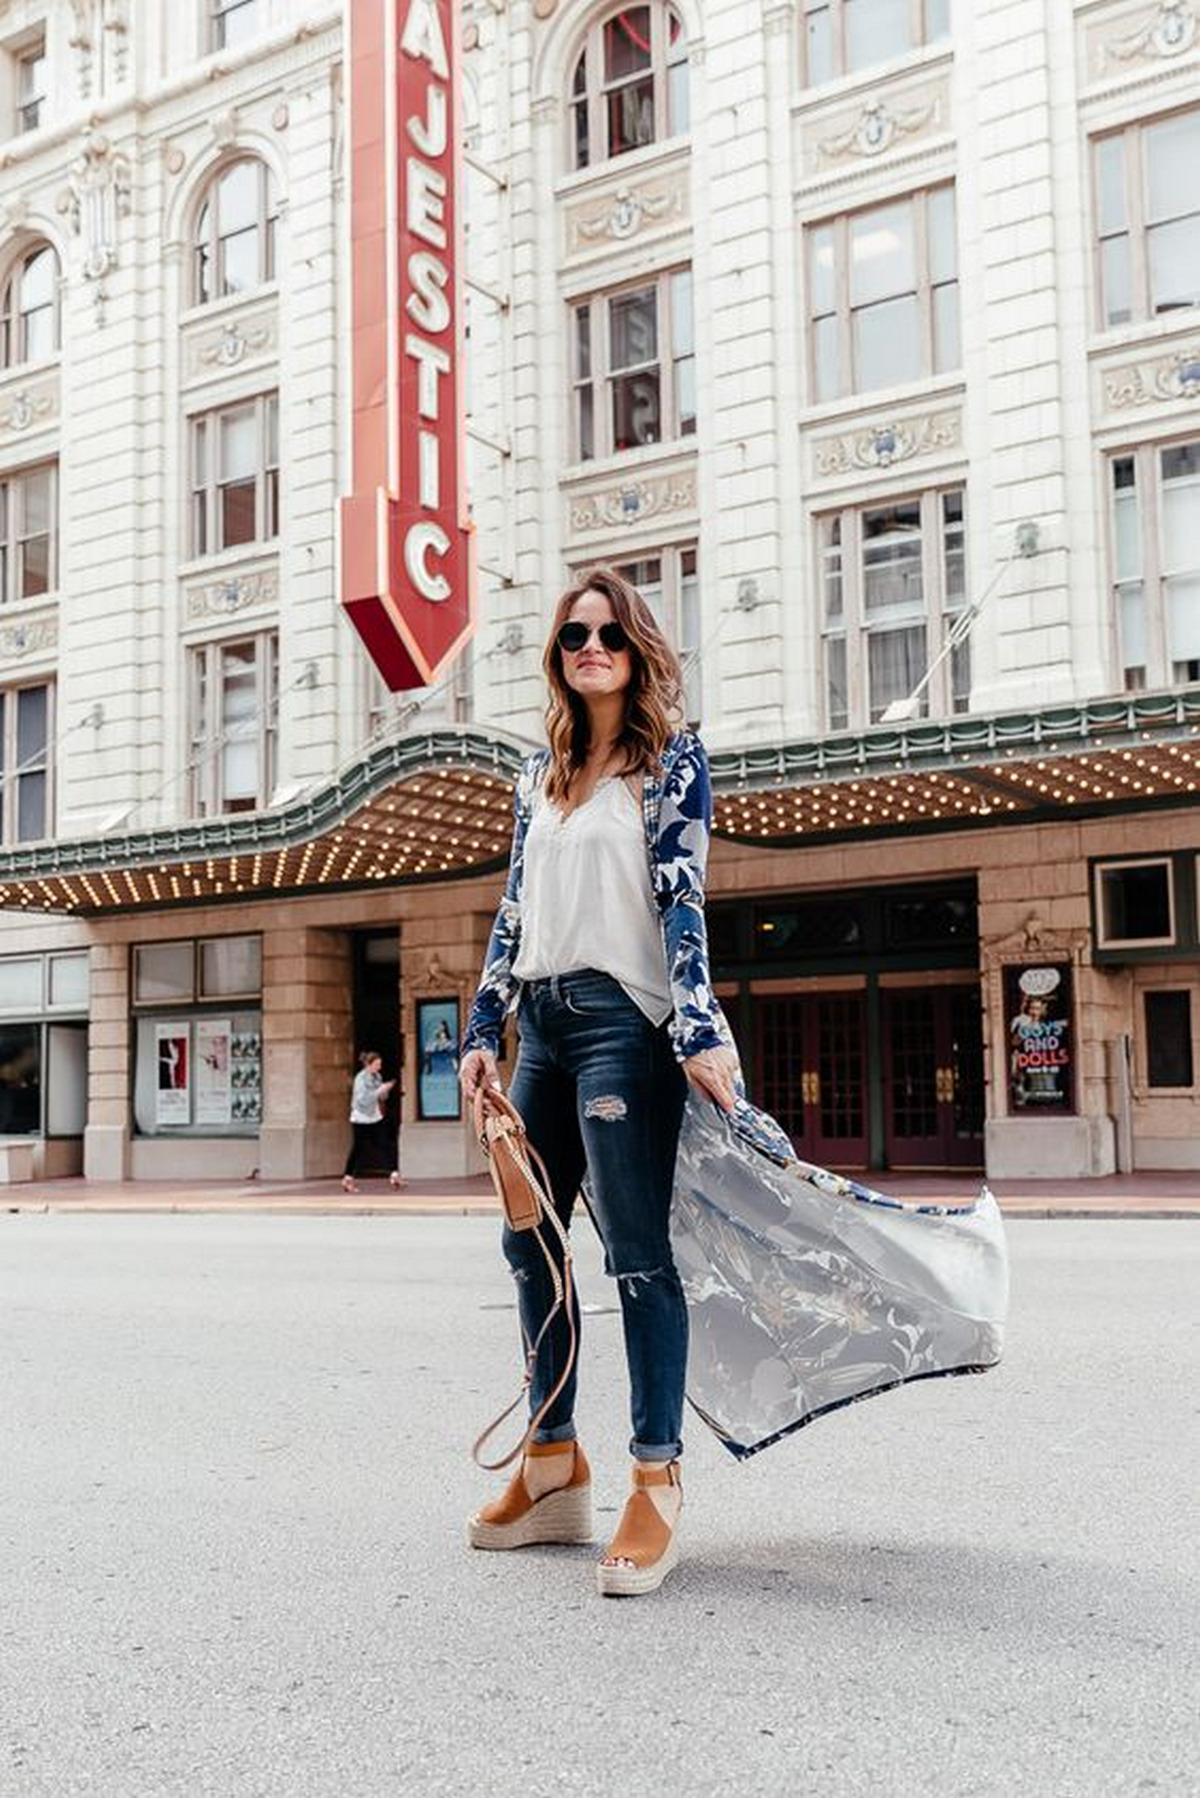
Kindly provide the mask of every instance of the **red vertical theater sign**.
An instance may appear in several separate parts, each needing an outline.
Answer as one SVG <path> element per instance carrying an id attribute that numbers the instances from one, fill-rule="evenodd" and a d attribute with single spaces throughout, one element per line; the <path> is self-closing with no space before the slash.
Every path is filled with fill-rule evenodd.
<path id="1" fill-rule="evenodd" d="M 430 684 L 472 633 L 474 609 L 474 554 L 466 508 L 461 283 L 459 28 L 457 0 L 349 0 L 352 293 L 353 490 L 341 507 L 341 600 L 391 691 Z"/>

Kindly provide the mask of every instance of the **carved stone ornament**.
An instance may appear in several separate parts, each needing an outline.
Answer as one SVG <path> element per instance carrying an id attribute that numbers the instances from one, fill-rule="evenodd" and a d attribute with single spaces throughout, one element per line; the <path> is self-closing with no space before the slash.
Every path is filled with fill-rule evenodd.
<path id="1" fill-rule="evenodd" d="M 1192 48 L 1197 39 L 1198 21 L 1196 8 L 1185 0 L 1165 0 L 1142 27 L 1127 35 L 1106 40 L 1103 46 L 1104 63 L 1156 59 L 1168 59 L 1185 53 Z"/>
<path id="2" fill-rule="evenodd" d="M 27 622 L 15 622 L 0 628 L 0 658 L 8 660 L 21 658 L 27 655 L 55 650 L 59 641 L 59 632 L 57 616 Z"/>
<path id="3" fill-rule="evenodd" d="M 895 464 L 939 451 L 957 448 L 961 440 L 961 421 L 958 412 L 946 412 L 898 422 L 873 425 L 860 432 L 830 438 L 816 445 L 815 468 L 819 476 L 843 475 L 862 470 L 887 469 Z"/>
<path id="4" fill-rule="evenodd" d="M 622 525 L 631 525 L 658 514 L 693 509 L 696 505 L 694 476 L 690 471 L 631 481 L 618 487 L 572 500 L 570 507 L 570 523 L 573 531 L 581 532 Z"/>
<path id="5" fill-rule="evenodd" d="M 1105 399 L 1110 408 L 1119 409 L 1178 399 L 1191 400 L 1200 399 L 1200 343 L 1157 361 L 1107 371 L 1104 377 Z"/>
<path id="6" fill-rule="evenodd" d="M 25 388 L 21 388 L 0 401 L 0 431 L 16 434 L 21 434 L 36 423 L 52 414 L 55 409 L 53 394 L 45 391 L 33 392 Z"/>
<path id="7" fill-rule="evenodd" d="M 278 597 L 278 576 L 275 568 L 247 574 L 233 575 L 191 587 L 186 591 L 185 608 L 186 618 L 190 622 L 216 617 L 228 616 L 253 607 L 274 605 Z"/>
<path id="8" fill-rule="evenodd" d="M 678 189 L 663 193 L 653 194 L 624 186 L 617 188 L 605 210 L 576 222 L 576 231 L 579 238 L 586 241 L 597 241 L 606 237 L 619 241 L 627 240 L 636 234 L 646 221 L 655 222 L 673 212 L 677 214 L 682 211 L 682 195 Z"/>
<path id="9" fill-rule="evenodd" d="M 128 0 L 70 0 L 72 23 L 68 44 L 75 57 L 77 79 L 80 98 L 102 97 L 109 86 L 108 75 L 118 82 L 123 80 L 127 71 L 129 29 Z"/>
<path id="10" fill-rule="evenodd" d="M 97 322 L 102 324 L 107 297 L 104 280 L 118 262 L 119 221 L 131 212 L 132 174 L 128 158 L 115 149 L 109 138 L 90 127 L 85 130 L 79 151 L 68 167 L 69 186 L 64 204 L 76 234 L 82 238 L 84 247 L 83 276 L 94 285 Z"/>
<path id="11" fill-rule="evenodd" d="M 198 365 L 223 369 L 235 368 L 249 355 L 267 347 L 272 341 L 272 330 L 266 325 L 246 329 L 236 320 L 225 324 L 218 336 L 197 349 Z"/>
<path id="12" fill-rule="evenodd" d="M 835 162 L 851 157 L 873 157 L 885 153 L 901 138 L 917 133 L 936 118 L 938 109 L 936 99 L 918 107 L 893 109 L 881 100 L 875 99 L 867 102 L 857 120 L 847 129 L 835 135 L 818 141 L 818 151 L 826 162 Z"/>

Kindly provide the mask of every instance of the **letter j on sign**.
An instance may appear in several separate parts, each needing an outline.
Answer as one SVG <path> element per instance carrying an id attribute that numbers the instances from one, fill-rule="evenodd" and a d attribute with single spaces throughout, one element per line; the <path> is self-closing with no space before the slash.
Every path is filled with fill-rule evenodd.
<path id="1" fill-rule="evenodd" d="M 467 515 L 464 442 L 459 11 L 457 0 L 349 0 L 351 186 L 353 489 L 341 506 L 341 600 L 391 691 L 432 684 L 468 640 L 474 625 L 474 545 Z"/>

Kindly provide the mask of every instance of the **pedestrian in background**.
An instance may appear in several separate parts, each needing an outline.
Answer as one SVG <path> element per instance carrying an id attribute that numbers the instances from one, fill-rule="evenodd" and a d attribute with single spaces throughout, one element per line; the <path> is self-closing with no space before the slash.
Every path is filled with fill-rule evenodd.
<path id="1" fill-rule="evenodd" d="M 511 866 L 463 1044 L 460 1081 L 469 1102 L 480 1085 L 500 1086 L 496 1057 L 506 1012 L 517 1007 L 520 1046 L 511 1095 L 546 1166 L 557 1213 L 567 1225 L 585 1172 L 607 1271 L 618 1280 L 631 1399 L 632 1491 L 616 1534 L 597 1569 L 599 1591 L 610 1596 L 657 1590 L 676 1560 L 681 1494 L 679 1462 L 688 1334 L 687 1308 L 671 1248 L 669 1222 L 679 1130 L 688 1085 L 726 1109 L 733 1107 L 739 1063 L 709 981 L 703 901 L 712 802 L 707 760 L 697 736 L 678 729 L 682 682 L 677 658 L 636 587 L 610 569 L 596 569 L 562 594 L 544 654 L 549 749 L 529 758 L 518 781 Z M 591 1539 L 591 1470 L 576 1437 L 574 1369 L 540 1423 L 506 1492 L 470 1519 L 467 1538 L 478 1549 Z M 553 1282 L 532 1232 L 505 1230 L 502 1247 L 516 1278 L 521 1324 L 527 1342 L 535 1343 L 553 1303 Z M 542 1339 L 529 1388 L 531 1413 L 536 1415 L 567 1367 L 571 1328 L 561 1311 Z"/>
<path id="2" fill-rule="evenodd" d="M 343 1175 L 343 1189 L 348 1193 L 358 1192 L 357 1178 L 364 1153 L 372 1151 L 388 1170 L 389 1183 L 395 1190 L 405 1184 L 399 1172 L 399 1133 L 392 1131 L 384 1112 L 386 1101 L 396 1082 L 382 1080 L 382 1057 L 374 1050 L 364 1050 L 360 1055 L 360 1069 L 353 1082 L 350 1116 L 352 1140 Z"/>

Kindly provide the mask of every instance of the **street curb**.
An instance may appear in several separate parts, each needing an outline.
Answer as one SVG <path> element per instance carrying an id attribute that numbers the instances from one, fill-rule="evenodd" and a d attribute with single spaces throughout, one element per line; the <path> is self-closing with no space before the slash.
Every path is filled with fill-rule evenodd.
<path id="1" fill-rule="evenodd" d="M 134 1203 L 91 1201 L 0 1203 L 0 1211 L 9 1215 L 118 1216 L 224 1215 L 233 1216 L 444 1218 L 467 1217 L 500 1217 L 497 1204 L 467 1201 L 440 1205 L 424 1205 L 416 1202 L 405 1205 L 359 1205 L 248 1201 L 239 1200 L 230 1202 Z M 1149 1209 L 1131 1209 L 1121 1205 L 1039 1206 L 1026 1208 L 1018 1202 L 1011 1210 L 1000 1201 L 1001 1214 L 1007 1221 L 1108 1220 L 1177 1221 L 1200 1219 L 1200 1202 L 1185 1207 L 1159 1206 Z"/>

